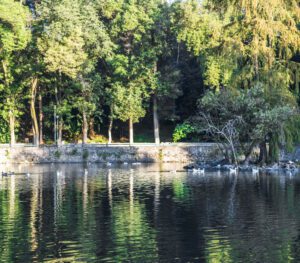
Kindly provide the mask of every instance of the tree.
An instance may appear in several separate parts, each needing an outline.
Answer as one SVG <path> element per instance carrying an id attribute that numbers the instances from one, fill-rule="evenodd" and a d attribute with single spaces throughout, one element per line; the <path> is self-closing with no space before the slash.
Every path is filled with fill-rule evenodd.
<path id="1" fill-rule="evenodd" d="M 0 88 L 4 93 L 4 98 L 3 96 L 5 106 L 2 109 L 2 115 L 9 124 L 10 134 L 10 144 L 12 145 L 16 143 L 15 135 L 16 117 L 20 114 L 19 109 L 19 102 L 22 86 L 17 83 L 17 75 L 20 71 L 21 66 L 16 61 L 17 52 L 25 49 L 31 37 L 31 33 L 28 27 L 30 16 L 28 9 L 20 3 L 13 0 L 3 0 L 0 4 L 0 58 L 2 66 L 0 78 L 1 80 Z"/>
<path id="2" fill-rule="evenodd" d="M 124 121 L 128 121 L 129 125 L 130 143 L 133 143 L 133 124 L 145 115 L 145 103 L 148 99 L 150 94 L 154 87 L 155 79 L 153 54 L 153 50 L 149 49 L 149 42 L 151 34 L 151 27 L 153 24 L 153 13 L 155 9 L 154 1 L 147 1 L 149 2 L 130 0 L 119 1 L 115 9 L 102 14 L 110 19 L 110 23 L 109 27 L 111 32 L 112 39 L 115 45 L 114 54 L 108 61 L 112 73 L 108 79 L 108 84 L 112 89 L 115 94 L 111 98 L 111 113 L 110 121 L 112 124 L 112 117 L 116 117 Z"/>
<path id="3" fill-rule="evenodd" d="M 111 43 L 103 24 L 98 17 L 96 8 L 93 2 L 88 2 L 84 0 L 71 1 L 69 0 L 64 0 L 60 3 L 43 2 L 40 7 L 42 16 L 40 18 L 43 22 L 45 29 L 39 41 L 39 48 L 44 54 L 44 61 L 49 72 L 53 72 L 57 74 L 57 80 L 58 84 L 55 90 L 56 103 L 60 114 L 59 125 L 59 135 L 58 142 L 61 143 L 62 139 L 63 120 L 64 110 L 62 101 L 63 91 L 63 78 L 68 78 L 73 80 L 79 82 L 82 88 L 82 100 L 87 99 L 85 76 L 92 72 L 98 59 L 107 56 L 111 48 Z M 89 110 L 85 107 L 79 107 L 82 113 L 83 135 L 83 143 L 86 143 L 88 126 Z M 85 106 L 90 102 L 86 101 Z"/>
<path id="4" fill-rule="evenodd" d="M 264 1 L 217 1 L 211 0 L 201 3 L 191 0 L 177 4 L 176 15 L 177 22 L 175 28 L 178 40 L 186 43 L 188 49 L 202 58 L 203 74 L 207 86 L 216 90 L 225 87 L 238 88 L 249 88 L 261 84 L 265 90 L 266 99 L 275 98 L 275 100 L 269 102 L 275 106 L 280 97 L 270 96 L 271 93 L 290 96 L 290 87 L 294 78 L 293 74 L 300 65 L 290 60 L 299 51 L 300 43 L 300 33 L 298 27 L 300 15 L 297 1 L 272 0 Z M 265 142 L 261 142 L 262 150 L 267 147 Z M 266 159 L 266 156 L 261 156 L 261 159 Z"/>
<path id="5" fill-rule="evenodd" d="M 192 132 L 202 133 L 204 132 L 209 134 L 213 140 L 219 144 L 221 149 L 228 160 L 236 164 L 238 163 L 238 152 L 244 156 L 244 162 L 248 163 L 255 146 L 265 141 L 266 137 L 271 138 L 272 135 L 280 133 L 284 127 L 296 113 L 296 103 L 294 106 L 289 105 L 286 100 L 277 100 L 276 105 L 270 103 L 264 94 L 264 87 L 260 84 L 250 89 L 238 90 L 228 88 L 223 89 L 218 92 L 209 91 L 199 102 L 198 114 L 190 118 L 189 125 L 182 126 L 186 134 Z M 262 160 L 265 162 L 268 160 Z"/>

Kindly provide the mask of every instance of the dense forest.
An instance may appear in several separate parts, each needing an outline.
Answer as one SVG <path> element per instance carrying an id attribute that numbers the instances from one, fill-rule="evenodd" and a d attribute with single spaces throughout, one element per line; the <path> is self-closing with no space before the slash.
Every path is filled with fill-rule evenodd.
<path id="1" fill-rule="evenodd" d="M 300 6 L 297 0 L 223 0 L 186 0 L 180 1 L 147 0 L 0 0 L 0 143 L 31 142 L 35 144 L 73 142 L 122 142 L 199 141 L 218 141 L 225 155 L 235 163 L 241 154 L 247 162 L 255 146 L 260 145 L 259 161 L 264 162 L 277 159 L 281 148 L 290 148 L 300 140 L 299 89 Z"/>

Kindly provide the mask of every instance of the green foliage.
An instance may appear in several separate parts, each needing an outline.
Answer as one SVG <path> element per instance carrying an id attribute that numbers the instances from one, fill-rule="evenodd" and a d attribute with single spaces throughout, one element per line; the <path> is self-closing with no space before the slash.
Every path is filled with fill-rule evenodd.
<path id="1" fill-rule="evenodd" d="M 101 135 L 97 135 L 95 136 L 91 139 L 88 140 L 89 143 L 107 143 L 108 141 L 108 140 L 105 136 Z"/>
<path id="2" fill-rule="evenodd" d="M 177 125 L 173 133 L 173 141 L 176 142 L 180 141 L 180 140 L 184 139 L 191 133 L 195 132 L 195 130 L 194 126 L 189 123 L 185 122 L 187 123 L 179 124 Z"/>
<path id="3" fill-rule="evenodd" d="M 54 152 L 54 157 L 58 159 L 61 157 L 62 153 L 58 150 Z"/>
<path id="4" fill-rule="evenodd" d="M 231 149 L 232 153 L 236 155 L 237 147 L 241 148 L 245 156 L 250 153 L 255 145 L 265 141 L 268 136 L 271 138 L 271 143 L 275 148 L 272 150 L 274 155 L 278 153 L 275 142 L 275 138 L 289 122 L 294 120 L 292 119 L 300 116 L 296 114 L 294 104 L 289 104 L 283 100 L 277 100 L 276 105 L 270 97 L 266 97 L 265 92 L 266 88 L 261 85 L 257 85 L 252 88 L 247 90 L 238 90 L 224 89 L 217 92 L 209 91 L 199 102 L 199 114 L 190 120 L 196 132 L 206 132 L 212 136 L 217 141 L 223 144 L 225 149 Z M 285 98 L 282 94 L 281 98 Z"/>
<path id="5" fill-rule="evenodd" d="M 89 156 L 89 154 L 88 150 L 84 150 L 82 156 L 83 160 L 87 160 Z"/>
<path id="6" fill-rule="evenodd" d="M 9 141 L 9 127 L 7 122 L 2 118 L 0 118 L 0 143 L 8 143 Z"/>
<path id="7" fill-rule="evenodd" d="M 28 8 L 25 7 L 18 2 L 13 0 L 2 0 L 0 3 L 0 57 L 10 56 L 13 52 L 24 49 L 27 45 L 31 37 L 31 34 L 27 27 L 28 26 L 30 17 Z"/>
<path id="8" fill-rule="evenodd" d="M 90 129 L 90 137 L 107 127 L 106 121 L 119 126 L 114 133 L 123 129 L 123 125 L 113 120 L 138 122 L 146 116 L 152 117 L 148 106 L 158 105 L 157 114 L 153 114 L 173 128 L 179 120 L 184 123 L 176 127 L 173 136 L 174 141 L 189 139 L 188 134 L 202 131 L 186 120 L 196 111 L 196 103 L 207 89 L 211 90 L 199 103 L 199 111 L 218 121 L 219 127 L 241 116 L 243 120 L 238 125 L 238 142 L 245 145 L 251 141 L 260 141 L 264 136 L 274 141 L 270 145 L 291 148 L 294 142 L 299 141 L 297 116 L 287 121 L 283 120 L 285 115 L 289 117 L 298 106 L 296 98 L 299 94 L 299 57 L 300 39 L 299 28 L 300 16 L 298 3 L 294 0 L 222 1 L 211 0 L 203 1 L 191 0 L 170 2 L 158 0 L 141 1 L 129 0 L 59 0 L 35 1 L 30 10 L 27 6 L 33 1 L 1 0 L 0 8 L 0 142 L 7 142 L 10 130 L 15 130 L 23 137 L 31 133 L 28 104 L 44 117 L 42 122 L 45 140 L 53 139 L 53 118 L 55 106 L 60 128 L 66 141 L 76 141 Z M 33 79 L 38 79 L 37 90 L 31 94 Z M 105 137 L 97 136 L 91 142 L 106 142 Z M 42 97 L 42 109 L 37 106 L 37 96 Z M 144 134 L 136 141 L 151 141 Z M 126 137 L 122 130 L 120 137 Z"/>
<path id="9" fill-rule="evenodd" d="M 271 70 L 276 75 L 278 68 L 275 64 L 279 64 L 290 67 L 290 60 L 295 53 L 299 50 L 300 45 L 299 43 L 300 35 L 298 27 L 300 17 L 298 4 L 295 0 L 287 2 L 282 0 L 238 1 L 233 2 L 227 1 L 222 2 L 213 0 L 203 1 L 188 0 L 177 4 L 176 12 L 174 16 L 175 24 L 175 28 L 178 40 L 185 42 L 189 50 L 193 51 L 195 55 L 201 54 L 205 56 L 204 65 L 205 68 L 204 75 L 207 85 L 213 87 L 227 86 L 236 87 L 244 86 L 251 87 L 256 80 L 269 82 L 269 74 Z M 288 88 L 287 85 L 282 88 Z"/>

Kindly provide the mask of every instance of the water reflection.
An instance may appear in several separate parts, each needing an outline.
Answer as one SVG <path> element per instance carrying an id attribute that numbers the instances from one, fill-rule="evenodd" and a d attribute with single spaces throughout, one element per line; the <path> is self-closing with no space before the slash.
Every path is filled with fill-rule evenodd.
<path id="1" fill-rule="evenodd" d="M 8 177 L 0 177 L 0 262 L 167 262 L 280 262 L 299 261 L 300 239 L 300 176 L 283 174 L 249 174 L 245 173 L 235 174 L 216 172 L 203 175 L 189 174 L 182 172 L 173 173 L 175 167 L 163 168 L 153 165 L 139 167 L 123 166 L 106 168 L 100 165 L 54 165 L 20 166 L 17 173 L 30 172 L 30 176 L 18 174 Z"/>

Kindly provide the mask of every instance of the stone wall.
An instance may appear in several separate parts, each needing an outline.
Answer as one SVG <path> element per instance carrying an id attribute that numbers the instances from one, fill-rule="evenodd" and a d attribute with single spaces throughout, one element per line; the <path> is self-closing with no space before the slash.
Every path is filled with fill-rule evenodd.
<path id="1" fill-rule="evenodd" d="M 152 144 L 146 145 L 147 144 L 121 145 L 88 145 L 84 146 L 80 145 L 46 146 L 35 147 L 23 146 L 17 146 L 13 147 L 5 146 L 0 147 L 0 163 L 69 163 L 92 162 L 172 162 L 187 163 L 197 161 L 205 161 L 215 159 L 219 154 L 216 144 L 208 143 L 186 144 L 182 143 L 180 144 L 169 144 L 156 146 Z"/>

